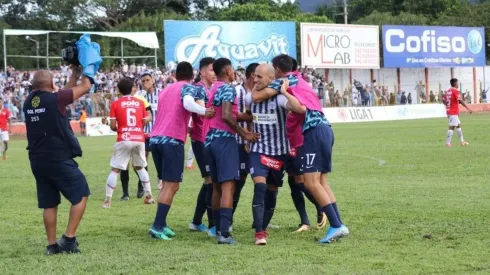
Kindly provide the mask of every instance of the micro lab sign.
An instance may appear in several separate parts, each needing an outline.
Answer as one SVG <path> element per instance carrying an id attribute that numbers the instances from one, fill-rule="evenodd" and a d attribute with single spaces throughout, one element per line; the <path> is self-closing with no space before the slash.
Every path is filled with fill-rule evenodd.
<path id="1" fill-rule="evenodd" d="M 460 27 L 409 26 L 382 26 L 383 40 L 383 53 L 384 67 L 400 67 L 404 68 L 417 67 L 448 67 L 467 66 L 472 67 L 485 66 L 485 49 L 484 28 Z"/>
<path id="2" fill-rule="evenodd" d="M 301 49 L 302 65 L 317 68 L 327 68 L 378 69 L 380 65 L 379 36 L 379 26 L 350 25 L 327 24 L 307 23 L 301 23 Z"/>
<path id="3" fill-rule="evenodd" d="M 165 56 L 166 62 L 177 62 L 186 61 L 192 64 L 195 68 L 199 67 L 199 62 L 201 58 L 208 57 L 218 58 L 223 57 L 230 59 L 235 66 L 240 65 L 246 66 L 251 63 L 257 62 L 258 63 L 270 61 L 276 56 L 280 54 L 288 54 L 296 59 L 296 31 L 294 22 L 261 22 L 231 21 L 178 21 L 170 20 L 164 22 L 165 50 Z"/>

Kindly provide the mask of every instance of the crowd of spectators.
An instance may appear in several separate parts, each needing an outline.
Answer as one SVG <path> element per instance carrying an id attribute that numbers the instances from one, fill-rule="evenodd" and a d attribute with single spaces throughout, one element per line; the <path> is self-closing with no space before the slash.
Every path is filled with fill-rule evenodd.
<path id="1" fill-rule="evenodd" d="M 323 76 L 317 74 L 315 70 L 307 68 L 301 70 L 303 78 L 309 83 L 317 94 L 324 107 L 371 106 L 380 106 L 404 104 L 429 103 L 441 103 L 443 91 L 430 91 L 428 99 L 425 93 L 425 87 L 422 83 L 417 85 L 412 92 L 399 90 L 395 93 L 388 91 L 388 86 L 378 85 L 375 80 L 371 83 L 363 84 L 356 80 L 342 91 L 336 88 L 334 82 L 326 82 Z M 125 76 L 136 77 L 143 72 L 151 71 L 155 78 L 155 82 L 158 89 L 164 89 L 168 84 L 176 81 L 174 67 L 159 69 L 145 65 L 127 64 L 123 61 L 121 65 L 106 71 L 100 71 L 95 77 L 95 84 L 91 93 L 81 98 L 67 108 L 68 115 L 72 119 L 78 119 L 84 106 L 88 117 L 101 117 L 109 115 L 109 106 L 118 97 L 116 86 L 121 77 Z M 6 107 L 10 109 L 13 121 L 24 121 L 22 107 L 26 97 L 31 90 L 31 81 L 35 71 L 18 71 L 10 65 L 5 72 L 0 72 L 0 86 L 1 96 L 4 100 Z M 57 89 L 64 87 L 70 76 L 71 72 L 68 66 L 62 64 L 56 70 L 52 70 L 54 78 L 54 84 Z M 244 66 L 238 65 L 235 85 L 240 84 L 244 79 Z M 467 91 L 462 93 L 466 102 L 472 103 L 471 93 Z M 487 90 L 480 91 L 481 102 L 486 103 Z M 420 95 L 415 98 L 411 94 Z"/>

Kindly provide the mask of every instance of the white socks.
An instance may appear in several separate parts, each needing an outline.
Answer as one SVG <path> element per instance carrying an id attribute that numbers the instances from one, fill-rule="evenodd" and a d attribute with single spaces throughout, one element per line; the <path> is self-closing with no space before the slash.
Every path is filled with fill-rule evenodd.
<path id="1" fill-rule="evenodd" d="M 460 140 L 460 142 L 464 142 L 464 140 L 462 130 L 461 128 L 457 128 L 456 131 L 458 136 Z"/>
<path id="2" fill-rule="evenodd" d="M 115 187 L 116 188 L 118 176 L 119 174 L 112 171 L 111 172 L 107 178 L 106 191 L 106 197 L 108 198 L 112 198 Z"/>
<path id="3" fill-rule="evenodd" d="M 148 172 L 143 168 L 144 169 L 141 169 L 136 171 L 138 174 L 139 178 L 143 185 L 144 190 L 146 195 L 151 195 L 151 188 L 149 176 Z"/>
<path id="4" fill-rule="evenodd" d="M 188 156 L 186 164 L 186 167 L 191 167 L 193 163 L 194 159 L 194 154 L 192 148 L 192 146 L 188 152 Z"/>
<path id="5" fill-rule="evenodd" d="M 448 129 L 447 134 L 446 144 L 451 144 L 452 139 L 454 132 L 453 130 L 449 130 Z"/>

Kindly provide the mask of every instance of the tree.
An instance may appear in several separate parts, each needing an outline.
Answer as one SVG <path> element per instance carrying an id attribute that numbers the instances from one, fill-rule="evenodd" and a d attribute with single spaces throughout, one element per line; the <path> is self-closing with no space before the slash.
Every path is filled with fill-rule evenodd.
<path id="1" fill-rule="evenodd" d="M 271 3 L 271 1 L 265 0 L 257 0 L 253 3 L 241 4 L 235 4 L 227 8 L 223 8 L 217 13 L 212 16 L 209 20 L 232 21 L 295 21 L 296 25 L 297 53 L 300 54 L 300 31 L 299 27 L 301 22 L 324 23 L 333 23 L 328 16 L 303 13 L 299 8 L 298 5 L 290 3 L 280 4 L 276 2 Z"/>

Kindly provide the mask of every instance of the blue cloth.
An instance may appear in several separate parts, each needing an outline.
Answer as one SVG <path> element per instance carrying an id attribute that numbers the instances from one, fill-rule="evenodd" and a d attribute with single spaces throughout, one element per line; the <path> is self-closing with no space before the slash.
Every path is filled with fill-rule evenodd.
<path id="1" fill-rule="evenodd" d="M 100 55 L 100 48 L 99 44 L 95 42 L 91 42 L 90 34 L 83 34 L 80 38 L 76 43 L 78 51 L 78 59 L 83 69 L 83 74 L 88 77 L 91 78 L 92 82 L 102 62 L 102 59 Z"/>

